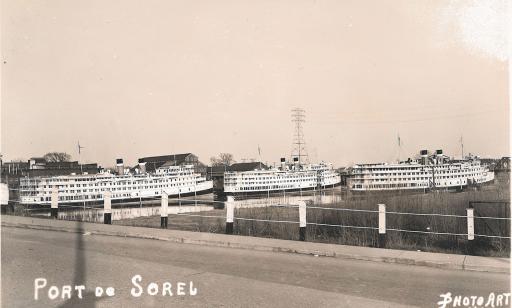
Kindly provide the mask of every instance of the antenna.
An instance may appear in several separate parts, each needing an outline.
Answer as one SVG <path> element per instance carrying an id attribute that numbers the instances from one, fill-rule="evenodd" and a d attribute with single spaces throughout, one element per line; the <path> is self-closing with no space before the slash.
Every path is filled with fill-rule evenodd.
<path id="1" fill-rule="evenodd" d="M 301 108 L 293 108 L 292 111 L 292 121 L 294 124 L 294 128 L 295 130 L 293 138 L 293 143 L 292 157 L 297 157 L 300 166 L 302 161 L 308 161 L 308 157 L 306 149 L 306 143 L 304 138 L 303 127 L 303 123 L 305 123 L 305 110 Z"/>

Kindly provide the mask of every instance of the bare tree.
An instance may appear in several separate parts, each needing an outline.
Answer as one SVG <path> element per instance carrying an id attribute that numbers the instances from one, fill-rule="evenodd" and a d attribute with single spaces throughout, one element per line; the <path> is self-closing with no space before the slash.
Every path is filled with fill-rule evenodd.
<path id="1" fill-rule="evenodd" d="M 71 155 L 68 154 L 63 152 L 50 152 L 46 154 L 45 153 L 44 158 L 46 162 L 69 162 L 71 159 Z"/>
<path id="2" fill-rule="evenodd" d="M 210 160 L 212 166 L 228 166 L 235 162 L 233 155 L 229 153 L 221 153 L 217 156 L 219 157 L 211 157 Z"/>

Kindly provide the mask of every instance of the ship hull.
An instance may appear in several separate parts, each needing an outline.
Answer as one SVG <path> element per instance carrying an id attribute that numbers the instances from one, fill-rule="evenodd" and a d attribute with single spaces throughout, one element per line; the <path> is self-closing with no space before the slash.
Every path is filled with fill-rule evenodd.
<path id="1" fill-rule="evenodd" d="M 160 200 L 160 196 L 153 197 L 141 197 L 119 198 L 115 198 L 111 199 L 112 206 L 121 205 L 129 203 L 154 201 L 156 202 Z M 195 192 L 190 192 L 178 194 L 170 194 L 168 195 L 170 206 L 174 202 L 179 201 L 176 199 L 181 199 L 186 197 L 197 196 L 205 195 L 213 193 L 213 188 L 207 188 L 209 189 L 199 190 Z M 21 203 L 21 205 L 28 206 L 28 208 L 50 208 L 50 203 L 46 202 L 41 203 Z M 63 201 L 59 201 L 59 207 L 62 206 L 83 206 L 84 201 L 75 201 L 69 202 Z M 85 201 L 86 206 L 98 206 L 103 205 L 104 199 L 99 200 Z M 193 200 L 181 200 L 184 202 L 193 202 Z"/>
<path id="2" fill-rule="evenodd" d="M 324 185 L 316 187 L 299 188 L 279 190 L 261 190 L 257 191 L 235 192 L 223 192 L 222 194 L 226 196 L 244 197 L 265 196 L 269 195 L 272 196 L 281 195 L 289 193 L 294 193 L 318 191 L 322 190 L 335 188 L 341 186 L 341 183 L 336 183 L 331 185 Z"/>
<path id="3" fill-rule="evenodd" d="M 494 183 L 494 179 L 492 180 L 475 184 L 466 185 L 436 187 L 424 188 L 417 188 L 383 189 L 349 189 L 350 192 L 354 194 L 380 194 L 378 195 L 387 194 L 411 194 L 426 193 L 434 191 L 440 191 L 459 192 L 475 188 L 491 185 Z"/>

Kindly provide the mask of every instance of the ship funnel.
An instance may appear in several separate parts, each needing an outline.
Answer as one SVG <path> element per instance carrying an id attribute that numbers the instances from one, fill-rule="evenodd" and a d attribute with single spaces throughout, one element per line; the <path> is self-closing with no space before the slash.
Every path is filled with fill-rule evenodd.
<path id="1" fill-rule="evenodd" d="M 298 170 L 300 166 L 299 163 L 299 159 L 298 157 L 294 157 L 293 160 L 294 164 L 294 168 L 297 170 Z"/>
<path id="2" fill-rule="evenodd" d="M 146 173 L 146 162 L 142 161 L 144 160 L 139 158 L 138 161 L 140 172 L 141 173 Z"/>
<path id="3" fill-rule="evenodd" d="M 443 162 L 443 152 L 440 148 L 439 150 L 436 150 L 436 156 L 437 164 L 442 164 Z"/>
<path id="4" fill-rule="evenodd" d="M 281 164 L 281 170 L 285 170 L 286 160 L 285 158 L 281 158 L 280 160 Z"/>
<path id="5" fill-rule="evenodd" d="M 124 175 L 124 168 L 123 159 L 116 159 L 116 168 L 118 175 Z"/>
<path id="6" fill-rule="evenodd" d="M 428 151 L 426 150 L 422 150 L 420 151 L 421 159 L 421 164 L 423 165 L 427 165 L 428 163 Z"/>

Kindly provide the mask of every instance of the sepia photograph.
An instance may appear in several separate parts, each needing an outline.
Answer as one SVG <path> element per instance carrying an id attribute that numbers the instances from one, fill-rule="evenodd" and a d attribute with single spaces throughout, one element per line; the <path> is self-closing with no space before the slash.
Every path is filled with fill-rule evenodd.
<path id="1" fill-rule="evenodd" d="M 0 0 L 0 124 L 1 278 L 0 307 L 281 307 L 511 307 L 510 117 L 512 5 L 508 0 L 189 0 Z"/>

